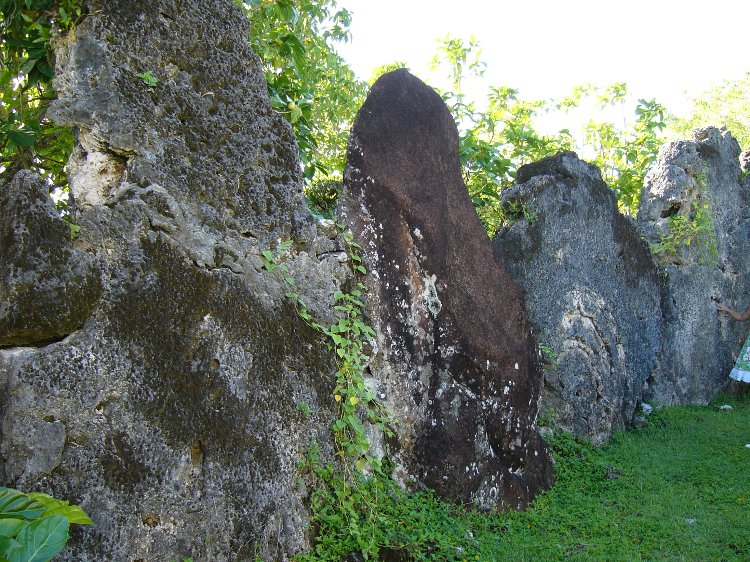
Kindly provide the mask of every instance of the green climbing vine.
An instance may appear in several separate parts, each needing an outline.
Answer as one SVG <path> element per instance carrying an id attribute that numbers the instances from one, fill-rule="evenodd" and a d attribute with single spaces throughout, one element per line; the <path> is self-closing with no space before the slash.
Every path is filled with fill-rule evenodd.
<path id="1" fill-rule="evenodd" d="M 379 549 L 375 531 L 377 524 L 377 506 L 382 500 L 381 495 L 388 489 L 392 494 L 398 486 L 389 478 L 390 468 L 388 461 L 370 454 L 371 444 L 365 424 L 369 424 L 387 437 L 393 435 L 391 415 L 366 382 L 365 373 L 370 358 L 368 354 L 375 333 L 365 320 L 363 296 L 366 288 L 359 278 L 367 272 L 362 262 L 361 247 L 343 225 L 338 225 L 355 281 L 348 291 L 336 291 L 333 296 L 333 308 L 338 314 L 338 320 L 327 327 L 314 320 L 301 295 L 300 290 L 284 259 L 292 242 L 281 243 L 275 252 L 268 250 L 261 252 L 262 265 L 268 272 L 280 274 L 286 288 L 285 296 L 293 305 L 300 318 L 325 337 L 337 360 L 333 397 L 339 412 L 331 427 L 335 445 L 335 453 L 341 463 L 321 463 L 319 446 L 314 442 L 309 445 L 306 458 L 300 465 L 300 469 L 309 469 L 323 484 L 311 494 L 312 517 L 319 525 L 348 530 L 347 535 L 355 542 L 351 545 L 369 559 L 377 558 Z M 309 405 L 297 405 L 301 411 L 309 411 Z"/>
<path id="2" fill-rule="evenodd" d="M 332 425 L 338 456 L 351 460 L 358 471 L 377 464 L 377 460 L 368 455 L 370 444 L 363 421 L 370 423 L 387 435 L 391 435 L 391 419 L 385 407 L 366 384 L 364 374 L 369 358 L 366 350 L 375 334 L 364 318 L 362 297 L 366 286 L 358 281 L 348 292 L 336 291 L 333 296 L 333 307 L 339 314 L 338 320 L 329 326 L 324 326 L 315 320 L 305 304 L 297 284 L 283 258 L 290 248 L 291 242 L 283 242 L 275 253 L 267 249 L 261 253 L 263 267 L 270 272 L 279 271 L 286 286 L 286 298 L 293 303 L 299 317 L 314 329 L 326 337 L 337 358 L 336 384 L 333 390 L 333 397 L 339 409 L 339 416 Z M 362 248 L 353 238 L 352 233 L 344 230 L 344 225 L 338 225 L 342 233 L 341 237 L 345 244 L 351 270 L 357 277 L 366 273 L 360 254 Z"/>

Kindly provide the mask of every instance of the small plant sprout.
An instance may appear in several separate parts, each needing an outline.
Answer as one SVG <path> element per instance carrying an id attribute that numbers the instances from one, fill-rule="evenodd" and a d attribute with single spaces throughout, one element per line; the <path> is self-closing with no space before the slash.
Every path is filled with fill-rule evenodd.
<path id="1" fill-rule="evenodd" d="M 297 408 L 306 418 L 311 416 L 312 415 L 312 411 L 311 407 L 305 402 L 301 401 L 297 402 L 296 406 Z"/>
<path id="2" fill-rule="evenodd" d="M 149 91 L 154 91 L 155 87 L 158 85 L 159 79 L 153 74 L 151 70 L 145 71 L 136 75 L 142 80 L 144 85 L 148 88 Z"/>
<path id="3" fill-rule="evenodd" d="M 544 360 L 551 365 L 556 368 L 558 365 L 557 352 L 549 346 L 545 344 L 540 342 L 538 346 Z"/>

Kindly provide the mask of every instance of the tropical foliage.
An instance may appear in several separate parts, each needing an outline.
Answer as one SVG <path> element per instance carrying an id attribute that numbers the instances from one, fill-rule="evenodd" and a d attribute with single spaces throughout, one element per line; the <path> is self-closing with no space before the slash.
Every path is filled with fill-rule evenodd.
<path id="1" fill-rule="evenodd" d="M 692 99 L 692 108 L 687 118 L 671 118 L 669 124 L 675 136 L 689 138 L 691 130 L 699 127 L 723 125 L 727 127 L 738 141 L 741 147 L 746 149 L 750 147 L 750 72 L 746 72 L 741 78 L 733 80 L 727 80 L 706 90 Z"/>
<path id="2" fill-rule="evenodd" d="M 42 493 L 25 493 L 10 488 L 0 487 L 0 562 L 45 562 L 50 560 L 60 552 L 68 541 L 70 524 L 93 524 L 90 519 L 81 508 Z"/>
<path id="3" fill-rule="evenodd" d="M 489 87 L 481 101 L 466 93 L 466 80 L 481 77 L 486 67 L 477 41 L 447 37 L 439 42 L 433 68 L 447 77 L 449 86 L 441 92 L 459 127 L 461 160 L 469 193 L 490 235 L 510 218 L 500 205 L 500 191 L 514 181 L 516 171 L 521 165 L 570 148 L 601 168 L 604 179 L 615 190 L 623 213 L 634 214 L 644 177 L 662 142 L 666 124 L 684 136 L 692 127 L 720 123 L 728 125 L 743 146 L 750 144 L 750 130 L 747 125 L 750 73 L 740 79 L 722 84 L 695 98 L 692 116 L 686 119 L 668 118 L 665 108 L 654 100 L 639 99 L 631 110 L 627 86 L 619 82 L 605 87 L 579 86 L 563 99 L 524 100 L 517 89 L 502 85 Z M 357 78 L 335 48 L 350 39 L 351 14 L 331 0 L 235 0 L 251 21 L 250 43 L 261 59 L 273 107 L 291 123 L 297 137 L 306 192 L 314 212 L 329 213 L 336 200 L 343 171 L 348 130 L 367 92 L 367 83 Z M 44 119 L 46 108 L 55 95 L 51 84 L 54 41 L 62 31 L 71 28 L 82 15 L 81 0 L 0 0 L 1 30 L 0 167 L 16 165 L 32 168 L 46 176 L 51 186 L 67 186 L 63 168 L 75 142 L 71 132 Z M 598 117 L 578 130 L 571 126 L 552 132 L 539 132 L 542 120 L 554 115 L 556 122 L 564 122 L 564 115 L 583 107 L 595 109 L 598 116 L 617 114 L 617 119 Z M 376 70 L 373 79 L 381 73 L 404 65 L 390 62 Z"/>
<path id="4" fill-rule="evenodd" d="M 251 22 L 250 41 L 254 51 L 260 56 L 267 81 L 270 98 L 274 108 L 292 124 L 298 141 L 304 176 L 309 185 L 325 180 L 340 179 L 344 165 L 348 130 L 366 94 L 366 84 L 355 78 L 354 73 L 334 48 L 336 43 L 348 40 L 351 15 L 347 10 L 337 8 L 335 0 L 252 0 L 241 4 Z"/>
<path id="5" fill-rule="evenodd" d="M 51 83 L 53 75 L 53 52 L 55 40 L 61 32 L 72 27 L 82 14 L 81 0 L 0 0 L 0 96 L 0 171 L 13 165 L 32 169 L 46 177 L 50 185 L 66 187 L 68 182 L 63 170 L 74 145 L 74 136 L 68 128 L 60 127 L 44 117 L 47 108 L 56 95 Z"/>

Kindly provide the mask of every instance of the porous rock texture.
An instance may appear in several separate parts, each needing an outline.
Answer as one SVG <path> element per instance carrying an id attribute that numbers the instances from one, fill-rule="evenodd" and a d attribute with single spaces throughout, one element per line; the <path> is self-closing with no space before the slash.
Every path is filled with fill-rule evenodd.
<path id="1" fill-rule="evenodd" d="M 726 386 L 728 374 L 747 334 L 747 327 L 725 315 L 717 316 L 715 300 L 741 310 L 750 302 L 750 254 L 747 250 L 750 242 L 750 184 L 747 177 L 741 178 L 740 148 L 736 140 L 725 129 L 707 128 L 695 131 L 693 140 L 668 143 L 660 151 L 657 161 L 645 179 L 636 225 L 642 235 L 655 249 L 654 255 L 662 270 L 666 285 L 662 309 L 664 325 L 660 373 L 646 390 L 645 397 L 666 404 L 706 403 Z M 693 237 L 677 237 L 690 242 L 664 244 L 674 232 L 675 217 L 694 225 L 705 224 Z"/>
<path id="2" fill-rule="evenodd" d="M 131 2 L 110 0 L 86 3 L 88 14 L 58 51 L 56 88 L 60 96 L 49 113 L 52 118 L 77 130 L 80 144 L 70 166 L 70 182 L 80 236 L 71 242 L 69 226 L 56 215 L 43 182 L 25 171 L 5 180 L 0 195 L 1 236 L 0 325 L 0 477 L 3 485 L 49 493 L 81 505 L 95 525 L 73 527 L 73 537 L 61 559 L 80 561 L 233 560 L 286 559 L 309 543 L 305 494 L 296 466 L 313 438 L 330 454 L 329 424 L 332 420 L 333 357 L 284 297 L 284 281 L 263 270 L 259 254 L 284 237 L 296 241 L 286 263 L 299 283 L 309 308 L 323 324 L 331 321 L 330 302 L 348 271 L 335 259 L 336 241 L 318 233 L 304 209 L 296 147 L 290 127 L 270 108 L 260 67 L 246 40 L 248 22 L 229 0 Z M 159 83 L 150 89 L 137 74 L 151 70 Z M 304 401 L 313 413 L 306 417 L 296 405 Z"/>
<path id="3" fill-rule="evenodd" d="M 378 392 L 398 420 L 396 439 L 388 443 L 394 460 L 401 464 L 403 478 L 435 489 L 439 495 L 459 501 L 516 508 L 525 506 L 538 492 L 551 484 L 551 460 L 535 425 L 541 373 L 520 291 L 496 259 L 461 178 L 456 125 L 439 95 L 405 70 L 397 70 L 379 77 L 357 117 L 350 138 L 342 214 L 364 246 L 363 258 L 369 269 L 369 306 L 378 336 L 378 350 L 370 367 Z"/>
<path id="4" fill-rule="evenodd" d="M 660 308 L 661 291 L 658 272 L 647 246 L 641 239 L 632 222 L 619 213 L 614 192 L 603 182 L 598 168 L 584 162 L 571 152 L 563 152 L 519 169 L 516 185 L 504 191 L 502 203 L 508 212 L 515 210 L 517 220 L 497 234 L 493 242 L 494 253 L 522 289 L 535 334 L 551 356 L 547 358 L 540 404 L 543 415 L 558 427 L 588 437 L 595 443 L 604 443 L 615 429 L 621 429 L 631 421 L 639 405 L 644 384 L 657 369 L 662 330 Z"/>
<path id="5" fill-rule="evenodd" d="M 100 265 L 94 255 L 72 248 L 70 227 L 60 218 L 49 196 L 49 188 L 44 181 L 29 172 L 21 171 L 12 178 L 11 186 L 5 183 L 11 176 L 10 170 L 0 181 L 0 207 L 3 211 L 0 226 L 0 248 L 14 251 L 0 251 L 0 347 L 50 342 L 60 339 L 84 325 L 101 293 Z"/>

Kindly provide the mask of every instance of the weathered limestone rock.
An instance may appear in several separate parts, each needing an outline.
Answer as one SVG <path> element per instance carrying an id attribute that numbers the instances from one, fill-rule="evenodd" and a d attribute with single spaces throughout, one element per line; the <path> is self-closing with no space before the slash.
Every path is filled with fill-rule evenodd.
<path id="1" fill-rule="evenodd" d="M 140 190 L 151 189 L 151 194 L 141 193 L 160 214 L 154 226 L 167 233 L 181 212 L 199 215 L 204 228 L 214 228 L 265 241 L 284 236 L 302 202 L 296 164 L 298 159 L 291 128 L 282 125 L 267 101 L 265 81 L 257 58 L 246 40 L 246 27 L 230 1 L 192 0 L 189 9 L 176 0 L 140 3 L 123 0 L 89 2 L 90 13 L 80 34 L 76 29 L 73 42 L 55 50 L 60 71 L 54 82 L 60 97 L 49 113 L 56 122 L 77 127 L 82 150 L 73 161 L 71 187 L 78 207 L 105 205 L 130 198 Z M 209 264 L 225 249 L 202 248 L 195 260 Z M 150 70 L 159 82 L 150 89 L 137 74 Z"/>
<path id="2" fill-rule="evenodd" d="M 348 191 L 342 213 L 364 245 L 364 259 L 370 271 L 370 308 L 379 338 L 379 352 L 371 368 L 378 390 L 399 421 L 395 456 L 405 474 L 450 499 L 504 507 L 522 508 L 542 489 L 551 483 L 551 459 L 534 423 L 541 375 L 521 294 L 501 265 L 497 262 L 461 179 L 456 126 L 440 95 L 403 69 L 383 75 L 374 85 L 355 122 L 350 140 L 345 186 Z"/>
<path id="3" fill-rule="evenodd" d="M 518 172 L 518 183 L 504 192 L 503 203 L 507 210 L 516 209 L 519 219 L 497 235 L 493 243 L 496 255 L 523 291 L 535 335 L 556 356 L 545 369 L 540 408 L 559 427 L 588 437 L 595 443 L 606 441 L 614 429 L 622 428 L 631 421 L 639 403 L 644 384 L 658 367 L 657 357 L 661 340 L 660 287 L 657 270 L 646 246 L 630 221 L 619 213 L 615 195 L 602 180 L 599 169 L 580 160 L 574 153 L 564 152 L 522 168 Z"/>
<path id="4" fill-rule="evenodd" d="M 305 492 L 295 468 L 312 438 L 321 444 L 324 455 L 331 452 L 333 359 L 321 341 L 286 301 L 283 281 L 263 270 L 259 254 L 284 237 L 296 240 L 286 264 L 299 281 L 306 304 L 321 322 L 330 322 L 331 295 L 346 277 L 346 269 L 329 256 L 336 242 L 318 234 L 304 214 L 296 149 L 290 127 L 270 108 L 260 67 L 246 40 L 247 22 L 229 0 L 127 2 L 89 2 L 89 13 L 59 52 L 56 87 L 60 97 L 50 113 L 59 122 L 76 127 L 80 141 L 70 178 L 81 235 L 71 247 L 68 227 L 56 217 L 43 183 L 22 171 L 0 191 L 2 287 L 0 321 L 0 478 L 3 485 L 47 492 L 82 505 L 95 524 L 76 528 L 62 559 L 79 561 L 214 560 L 286 559 L 309 543 Z M 136 74 L 149 70 L 160 80 L 151 91 Z M 306 417 L 296 405 L 306 402 L 313 414 Z"/>
<path id="5" fill-rule="evenodd" d="M 0 181 L 0 302 L 0 347 L 38 344 L 57 340 L 82 327 L 92 310 L 101 290 L 99 266 L 92 255 L 72 248 L 70 227 L 59 217 L 49 195 L 49 189 L 45 182 L 28 172 L 19 172 L 11 182 Z"/>
<path id="6" fill-rule="evenodd" d="M 725 316 L 717 317 L 714 299 L 742 309 L 750 302 L 750 256 L 747 251 L 750 234 L 750 183 L 740 180 L 739 145 L 726 130 L 707 128 L 696 132 L 694 140 L 669 143 L 661 149 L 658 160 L 645 180 L 637 222 L 638 229 L 655 250 L 655 256 L 665 273 L 667 297 L 663 300 L 664 333 L 661 373 L 653 382 L 645 396 L 666 404 L 705 403 L 713 398 L 727 383 L 727 376 L 746 334 L 747 327 Z"/>

